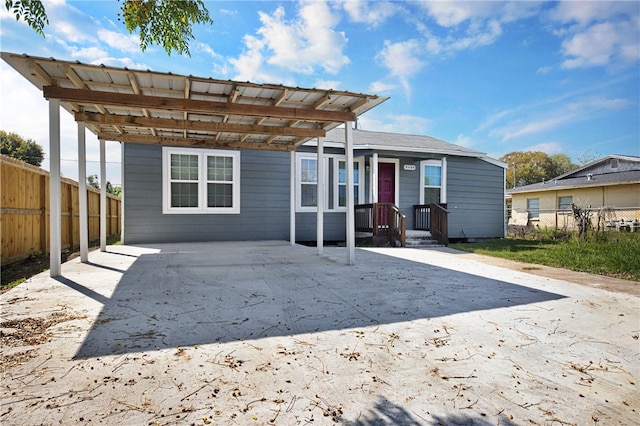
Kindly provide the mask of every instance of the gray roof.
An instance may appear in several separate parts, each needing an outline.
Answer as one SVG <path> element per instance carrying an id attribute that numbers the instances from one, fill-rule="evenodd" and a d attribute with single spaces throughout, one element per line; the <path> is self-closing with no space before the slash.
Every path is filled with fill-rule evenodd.
<path id="1" fill-rule="evenodd" d="M 360 150 L 364 149 L 368 149 L 390 151 L 398 151 L 452 155 L 479 157 L 482 158 L 486 157 L 486 153 L 450 143 L 428 136 L 368 131 L 353 129 L 354 149 Z M 345 133 L 344 128 L 338 128 L 328 131 L 325 140 L 327 142 L 335 142 L 343 144 L 345 139 Z"/>
<path id="2" fill-rule="evenodd" d="M 571 172 L 567 173 L 545 182 L 541 182 L 509 189 L 507 193 L 518 193 L 584 187 L 593 187 L 626 184 L 640 183 L 640 157 L 614 155 L 610 155 L 587 164 Z"/>

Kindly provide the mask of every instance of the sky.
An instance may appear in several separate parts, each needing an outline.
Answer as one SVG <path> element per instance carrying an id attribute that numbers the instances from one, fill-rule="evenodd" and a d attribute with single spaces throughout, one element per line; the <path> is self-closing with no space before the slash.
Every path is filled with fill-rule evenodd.
<path id="1" fill-rule="evenodd" d="M 120 1 L 96 1 L 44 0 L 49 21 L 44 38 L 0 7 L 0 47 L 2 51 L 112 66 L 234 80 L 375 94 L 391 98 L 359 118 L 358 128 L 365 130 L 427 135 L 499 157 L 513 151 L 543 151 L 549 155 L 566 153 L 576 164 L 610 154 L 640 156 L 640 1 L 573 1 L 551 2 L 445 1 L 263 1 L 205 2 L 214 24 L 194 26 L 191 56 L 166 53 L 161 47 L 152 46 L 142 53 L 137 35 L 129 33 L 118 19 Z M 0 60 L 0 128 L 36 141 L 46 150 L 43 168 L 48 169 L 48 106 L 41 93 L 4 62 Z M 62 175 L 77 180 L 77 127 L 68 112 L 61 111 Z M 119 143 L 107 142 L 107 180 L 119 187 L 121 179 Z M 99 143 L 93 134 L 87 133 L 87 174 L 99 174 Z"/>

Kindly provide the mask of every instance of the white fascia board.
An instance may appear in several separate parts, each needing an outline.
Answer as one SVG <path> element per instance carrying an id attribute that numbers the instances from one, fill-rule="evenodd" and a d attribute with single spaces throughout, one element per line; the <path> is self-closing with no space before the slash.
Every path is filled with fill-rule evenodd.
<path id="1" fill-rule="evenodd" d="M 507 169 L 508 168 L 508 164 L 499 160 L 486 156 L 482 156 L 484 157 L 480 157 L 480 159 L 491 164 Z"/>

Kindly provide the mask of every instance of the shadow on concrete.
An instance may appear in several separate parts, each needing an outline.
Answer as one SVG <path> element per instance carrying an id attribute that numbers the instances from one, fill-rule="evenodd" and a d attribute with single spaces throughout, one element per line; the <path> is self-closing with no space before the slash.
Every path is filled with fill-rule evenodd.
<path id="1" fill-rule="evenodd" d="M 488 426 L 498 424 L 508 426 L 515 426 L 515 423 L 506 416 L 501 414 L 497 415 L 474 412 L 464 413 L 452 413 L 444 415 L 428 414 L 422 413 L 428 417 L 426 418 L 416 413 L 412 413 L 384 398 L 380 398 L 375 402 L 374 406 L 355 421 L 343 423 L 348 426 L 386 426 L 390 425 L 413 426 L 433 425 L 444 426 L 467 426 L 471 425 L 484 426 Z"/>
<path id="2" fill-rule="evenodd" d="M 358 251 L 358 263 L 354 266 L 344 265 L 344 258 L 335 259 L 317 255 L 312 248 L 282 244 L 234 244 L 213 243 L 206 245 L 153 245 L 158 253 L 141 254 L 121 278 L 110 299 L 96 296 L 89 283 L 79 283 L 63 278 L 61 282 L 103 303 L 103 308 L 75 357 L 92 357 L 159 349 L 345 329 L 431 318 L 471 311 L 493 309 L 556 300 L 564 296 L 506 282 L 365 251 Z"/>

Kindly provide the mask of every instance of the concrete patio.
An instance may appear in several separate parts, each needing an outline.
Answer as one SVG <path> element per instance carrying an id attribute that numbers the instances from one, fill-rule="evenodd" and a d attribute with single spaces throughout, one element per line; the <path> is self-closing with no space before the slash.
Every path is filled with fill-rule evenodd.
<path id="1" fill-rule="evenodd" d="M 635 424 L 640 410 L 640 299 L 636 292 L 615 292 L 595 287 L 600 277 L 582 274 L 582 284 L 494 266 L 449 249 L 357 249 L 355 266 L 344 265 L 344 248 L 326 247 L 322 257 L 312 248 L 280 242 L 238 242 L 109 246 L 107 252 L 91 252 L 88 265 L 76 259 L 62 265 L 62 277 L 53 280 L 46 271 L 1 296 L 3 391 L 0 421 L 3 425 L 96 423 L 105 424 L 284 424 L 410 425 L 463 424 Z"/>

